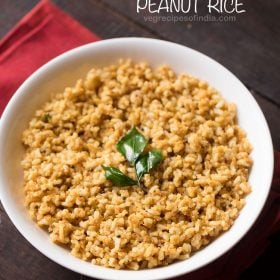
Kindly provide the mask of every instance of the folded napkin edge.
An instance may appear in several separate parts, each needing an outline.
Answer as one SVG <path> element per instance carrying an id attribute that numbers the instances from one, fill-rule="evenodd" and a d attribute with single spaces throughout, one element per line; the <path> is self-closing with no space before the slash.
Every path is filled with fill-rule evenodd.
<path id="1" fill-rule="evenodd" d="M 85 39 L 90 41 L 92 40 L 94 41 L 101 40 L 101 38 L 82 25 L 76 20 L 60 9 L 54 4 L 48 0 L 41 0 L 31 11 L 21 18 L 17 24 L 0 40 L 0 61 L 3 60 L 17 48 L 21 44 L 35 33 L 41 29 L 50 19 L 56 15 L 63 17 L 64 21 L 71 26 L 75 26 L 79 28 L 79 35 Z"/>

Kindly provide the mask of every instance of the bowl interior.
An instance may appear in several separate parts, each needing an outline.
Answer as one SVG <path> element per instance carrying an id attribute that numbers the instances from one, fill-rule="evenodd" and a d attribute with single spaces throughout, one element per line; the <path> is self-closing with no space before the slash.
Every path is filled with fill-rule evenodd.
<path id="1" fill-rule="evenodd" d="M 45 65 L 37 71 L 21 86 L 8 105 L 2 117 L 0 135 L 0 188 L 1 200 L 9 216 L 17 228 L 31 244 L 51 259 L 68 268 L 86 275 L 104 279 L 154 279 L 163 279 L 192 271 L 212 261 L 229 249 L 240 240 L 252 225 L 261 211 L 268 194 L 272 177 L 273 163 L 273 152 L 270 134 L 262 112 L 252 96 L 241 82 L 221 65 L 206 56 L 188 48 L 175 44 L 158 40 L 138 38 L 124 38 L 120 39 L 105 40 L 101 42 L 89 44 L 66 53 Z M 253 191 L 246 199 L 246 205 L 231 229 L 206 247 L 195 254 L 188 260 L 175 263 L 166 267 L 137 271 L 118 271 L 93 265 L 71 256 L 68 251 L 50 242 L 47 233 L 38 227 L 31 221 L 23 204 L 22 171 L 20 164 L 24 151 L 21 142 L 21 135 L 37 108 L 49 99 L 49 93 L 61 91 L 67 86 L 72 86 L 78 78 L 84 77 L 87 71 L 94 66 L 105 66 L 116 61 L 120 58 L 130 58 L 136 61 L 146 61 L 153 66 L 168 64 L 178 73 L 185 72 L 207 81 L 218 90 L 227 101 L 237 104 L 239 125 L 244 129 L 254 149 L 252 155 L 254 163 L 250 176 L 250 181 Z"/>

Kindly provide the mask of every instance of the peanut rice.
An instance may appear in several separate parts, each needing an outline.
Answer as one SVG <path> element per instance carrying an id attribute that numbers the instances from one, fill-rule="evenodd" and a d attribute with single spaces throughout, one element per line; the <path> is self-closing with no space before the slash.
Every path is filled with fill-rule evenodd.
<path id="1" fill-rule="evenodd" d="M 152 70 L 147 64 L 121 60 L 118 64 L 103 68 L 92 69 L 84 79 L 79 79 L 74 87 L 68 87 L 62 92 L 51 95 L 50 101 L 37 111 L 23 134 L 23 141 L 26 151 L 22 164 L 24 171 L 25 202 L 31 216 L 39 226 L 47 229 L 53 242 L 66 245 L 74 256 L 98 265 L 120 269 L 139 269 L 167 265 L 175 261 L 188 258 L 196 251 L 230 228 L 245 203 L 245 197 L 251 189 L 247 179 L 252 162 L 249 156 L 251 148 L 245 134 L 236 123 L 236 105 L 227 103 L 216 90 L 204 82 L 185 74 L 176 75 L 167 65 Z M 145 175 L 143 182 L 149 193 L 144 193 L 140 187 L 114 187 L 110 181 L 106 180 L 101 165 L 114 166 L 132 178 L 135 173 L 125 159 L 116 149 L 115 145 L 134 125 L 150 141 L 150 147 L 161 150 L 164 156 L 162 163 L 151 173 Z"/>

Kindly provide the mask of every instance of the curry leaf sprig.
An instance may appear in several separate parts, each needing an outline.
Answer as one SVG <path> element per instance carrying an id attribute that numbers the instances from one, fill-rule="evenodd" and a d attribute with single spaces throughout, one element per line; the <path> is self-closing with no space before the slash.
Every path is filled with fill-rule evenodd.
<path id="1" fill-rule="evenodd" d="M 130 165 L 134 167 L 136 174 L 137 181 L 127 176 L 123 173 L 117 168 L 113 167 L 108 167 L 101 165 L 105 172 L 105 177 L 117 186 L 130 186 L 137 185 L 141 188 L 141 180 L 144 174 L 148 173 L 161 162 L 162 158 L 162 154 L 160 150 L 153 150 L 145 153 L 144 150 L 147 145 L 148 141 L 134 126 L 128 134 L 121 138 L 121 140 L 117 143 L 116 147 L 119 152 L 126 158 Z"/>

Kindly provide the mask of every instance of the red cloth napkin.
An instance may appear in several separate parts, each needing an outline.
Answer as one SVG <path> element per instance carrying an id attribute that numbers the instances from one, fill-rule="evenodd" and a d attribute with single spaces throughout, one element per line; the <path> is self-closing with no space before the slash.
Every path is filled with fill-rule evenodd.
<path id="1" fill-rule="evenodd" d="M 14 29 L 3 38 L 0 42 L 0 114 L 2 113 L 10 98 L 23 81 L 34 71 L 49 60 L 65 51 L 83 44 L 99 40 L 98 36 L 92 33 L 64 12 L 46 0 L 42 0 L 37 6 L 18 23 Z M 269 237 L 280 230 L 280 152 L 275 152 L 275 170 L 274 179 L 271 191 L 265 207 L 260 217 L 248 234 L 230 251 L 212 263 L 196 271 L 184 276 L 177 278 L 177 280 L 181 280 L 186 279 L 190 280 L 219 279 L 235 279 L 259 257 L 269 244 Z"/>
<path id="2" fill-rule="evenodd" d="M 87 43 L 99 40 L 99 37 L 91 32 L 64 12 L 46 0 L 43 0 L 16 25 L 0 42 L 0 98 L 0 117 L 4 109 L 10 98 L 24 80 L 37 69 L 51 59 L 68 50 Z"/>

